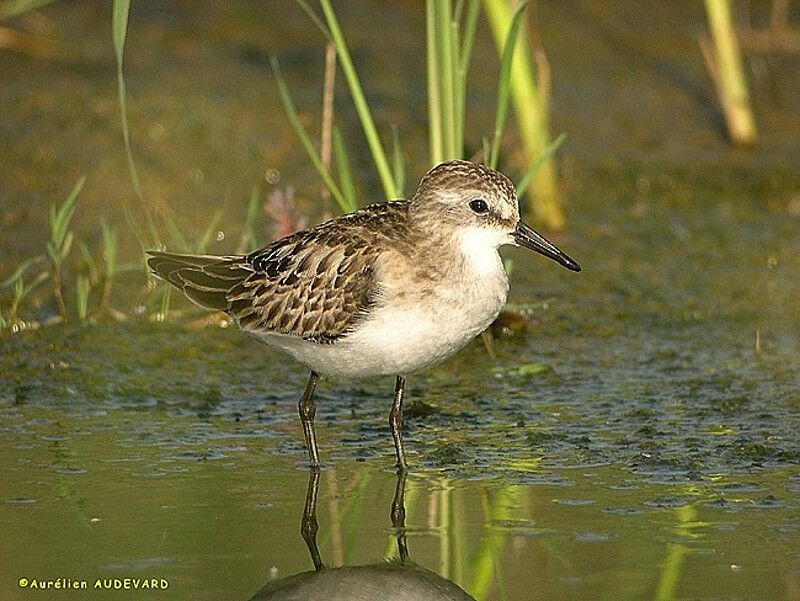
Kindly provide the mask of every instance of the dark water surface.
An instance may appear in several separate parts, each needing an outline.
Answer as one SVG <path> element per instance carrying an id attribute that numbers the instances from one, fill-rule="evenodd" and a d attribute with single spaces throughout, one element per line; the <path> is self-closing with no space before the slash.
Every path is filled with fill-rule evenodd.
<path id="1" fill-rule="evenodd" d="M 203 314 L 177 302 L 178 314 L 165 324 L 150 321 L 159 304 L 134 271 L 116 283 L 114 306 L 130 318 L 123 323 L 50 326 L 0 338 L 0 599 L 84 598 L 88 593 L 21 590 L 18 580 L 164 578 L 168 589 L 138 593 L 93 591 L 94 598 L 245 599 L 315 565 L 299 529 L 316 493 L 317 545 L 325 566 L 373 566 L 327 573 L 332 583 L 415 588 L 423 581 L 460 598 L 432 574 L 456 584 L 475 599 L 800 599 L 800 190 L 798 70 L 787 69 L 783 105 L 759 105 L 765 141 L 750 153 L 728 151 L 715 122 L 713 92 L 692 45 L 702 16 L 696 3 L 670 3 L 663 14 L 629 3 L 544 3 L 541 11 L 554 72 L 554 121 L 571 136 L 561 163 L 568 200 L 568 231 L 554 239 L 585 268 L 577 275 L 521 250 L 503 251 L 513 263 L 510 308 L 522 315 L 522 331 L 496 337 L 494 359 L 478 341 L 444 364 L 408 379 L 407 444 L 412 473 L 398 489 L 387 419 L 393 381 L 321 382 L 317 418 L 323 468 L 315 488 L 307 470 L 295 405 L 306 376 L 304 369 L 230 329 L 196 323 Z M 281 170 L 281 185 L 296 185 L 300 207 L 315 207 L 315 180 L 280 111 L 267 63 L 277 53 L 305 111 L 317 111 L 321 81 L 320 41 L 292 3 L 206 5 L 134 2 L 126 66 L 133 138 L 147 194 L 168 201 L 191 239 L 198 237 L 216 209 L 227 208 L 209 252 L 233 252 L 249 189 L 270 169 Z M 115 85 L 106 9 L 93 2 L 60 3 L 43 11 L 64 51 L 44 58 L 1 53 L 0 126 L 9 144 L 0 145 L 1 280 L 17 263 L 43 247 L 49 202 L 62 199 L 80 173 L 90 173 L 74 219 L 77 234 L 96 245 L 98 215 L 118 226 L 126 262 L 138 260 L 120 214 L 120 195 L 130 194 L 116 122 Z M 394 1 L 368 10 L 341 9 L 380 123 L 400 122 L 414 180 L 424 168 L 424 90 L 421 10 Z M 472 127 L 479 132 L 491 123 L 496 57 L 484 31 L 477 48 Z M 357 141 L 359 131 L 342 89 L 338 109 L 344 131 Z M 392 501 L 404 489 L 405 528 L 392 523 Z M 406 548 L 417 568 L 380 564 Z M 374 175 L 359 174 L 360 190 L 379 199 Z M 46 299 L 25 314 L 44 321 L 54 312 Z M 374 45 L 375 31 L 406 31 Z M 630 36 L 632 18 L 649 36 Z M 354 162 L 363 160 L 364 148 L 354 145 Z"/>

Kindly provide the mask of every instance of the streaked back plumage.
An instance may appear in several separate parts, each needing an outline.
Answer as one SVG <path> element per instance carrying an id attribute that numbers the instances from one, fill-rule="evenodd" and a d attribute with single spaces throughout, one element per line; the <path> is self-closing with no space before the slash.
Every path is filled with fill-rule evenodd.
<path id="1" fill-rule="evenodd" d="M 396 217 L 408 211 L 408 202 L 401 201 L 373 205 L 306 230 L 288 236 L 245 256 L 203 256 L 150 252 L 148 263 L 154 274 L 180 289 L 190 300 L 203 307 L 227 312 L 247 332 L 285 334 L 320 343 L 333 342 L 350 332 L 376 300 L 378 291 L 375 278 L 375 260 L 380 252 L 403 234 L 392 230 L 404 227 L 405 221 Z"/>

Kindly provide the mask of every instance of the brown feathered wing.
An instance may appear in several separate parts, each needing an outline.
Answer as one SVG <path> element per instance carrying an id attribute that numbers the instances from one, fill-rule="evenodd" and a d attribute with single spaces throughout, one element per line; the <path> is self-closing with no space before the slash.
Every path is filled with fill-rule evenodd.
<path id="1" fill-rule="evenodd" d="M 314 228 L 285 237 L 262 249 L 245 256 L 198 256 L 151 252 L 147 263 L 155 274 L 183 291 L 188 298 L 203 307 L 224 311 L 233 317 L 245 331 L 281 333 L 319 342 L 332 342 L 348 333 L 376 301 L 378 289 L 375 279 L 375 265 L 380 246 L 376 241 L 376 230 L 386 232 L 386 227 L 374 227 L 396 212 L 406 210 L 406 203 L 394 202 L 369 207 Z"/>

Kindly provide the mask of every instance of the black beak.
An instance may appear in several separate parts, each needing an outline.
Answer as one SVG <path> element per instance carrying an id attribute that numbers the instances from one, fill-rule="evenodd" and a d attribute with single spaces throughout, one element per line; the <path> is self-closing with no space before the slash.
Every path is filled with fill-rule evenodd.
<path id="1" fill-rule="evenodd" d="M 576 272 L 580 272 L 581 268 L 577 263 L 544 237 L 522 221 L 519 221 L 513 235 L 514 239 L 517 244 L 535 251 L 557 262 L 567 268 Z"/>

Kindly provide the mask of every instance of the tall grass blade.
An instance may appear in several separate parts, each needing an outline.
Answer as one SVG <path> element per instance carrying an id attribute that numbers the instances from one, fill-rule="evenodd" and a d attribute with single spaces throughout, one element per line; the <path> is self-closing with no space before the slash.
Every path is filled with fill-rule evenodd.
<path id="1" fill-rule="evenodd" d="M 713 51 L 709 49 L 704 53 L 707 57 L 725 119 L 730 138 L 734 145 L 746 146 L 754 144 L 757 138 L 757 130 L 751 107 L 747 81 L 734 18 L 734 3 L 730 0 L 705 0 L 706 15 L 713 42 Z"/>
<path id="2" fill-rule="evenodd" d="M 101 220 L 102 240 L 102 257 L 104 265 L 104 277 L 108 279 L 112 279 L 116 276 L 117 264 L 117 236 L 115 231 L 109 227 L 105 220 Z"/>
<path id="3" fill-rule="evenodd" d="M 465 114 L 467 83 L 467 79 L 477 23 L 479 14 L 479 0 L 468 0 L 466 7 L 466 13 L 464 18 L 463 35 L 460 45 L 456 44 L 454 54 L 457 58 L 457 72 L 458 80 L 456 94 L 458 109 L 457 121 L 459 132 L 457 143 L 459 154 L 463 154 L 464 142 Z M 457 41 L 461 31 L 455 21 L 454 37 Z"/>
<path id="4" fill-rule="evenodd" d="M 95 285 L 97 284 L 100 278 L 100 272 L 97 264 L 87 244 L 79 239 L 78 244 L 79 250 L 84 263 L 88 271 L 88 276 L 90 284 Z"/>
<path id="5" fill-rule="evenodd" d="M 84 275 L 78 275 L 76 279 L 76 306 L 79 319 L 81 323 L 85 323 L 88 312 L 88 308 L 89 296 L 91 288 L 89 278 Z"/>
<path id="6" fill-rule="evenodd" d="M 330 32 L 323 22 L 313 9 L 312 10 L 305 0 L 295 0 L 297 4 L 298 4 L 315 26 L 319 29 L 329 42 L 332 41 Z"/>
<path id="7" fill-rule="evenodd" d="M 122 130 L 127 162 L 129 173 L 134 190 L 141 203 L 145 203 L 138 173 L 134 160 L 131 146 L 126 104 L 126 88 L 123 73 L 123 56 L 127 30 L 130 5 L 130 0 L 113 0 L 112 35 L 117 67 L 117 90 Z"/>
<path id="8" fill-rule="evenodd" d="M 173 246 L 182 250 L 182 251 L 186 251 L 190 250 L 190 245 L 181 231 L 177 224 L 171 216 L 167 214 L 162 214 L 162 221 L 171 239 Z"/>
<path id="9" fill-rule="evenodd" d="M 99 308 L 101 312 L 106 312 L 114 316 L 121 316 L 122 314 L 112 311 L 109 306 L 113 282 L 118 272 L 117 265 L 117 239 L 116 232 L 110 228 L 105 220 L 101 220 L 102 238 L 102 256 L 103 264 L 102 285 L 101 294 L 99 302 Z"/>
<path id="10" fill-rule="evenodd" d="M 332 136 L 332 143 L 334 160 L 343 195 L 346 201 L 346 206 L 341 209 L 346 213 L 357 210 L 358 204 L 350 165 L 345 145 L 339 129 L 334 126 Z"/>
<path id="11" fill-rule="evenodd" d="M 43 255 L 39 255 L 26 260 L 21 263 L 7 279 L 0 283 L 0 287 L 8 287 L 17 280 L 23 277 L 26 271 L 31 267 L 44 261 L 46 257 Z"/>
<path id="12" fill-rule="evenodd" d="M 300 120 L 286 83 L 282 75 L 278 61 L 275 57 L 271 57 L 272 69 L 278 84 L 280 96 L 289 122 L 298 137 L 308 156 L 323 182 L 339 205 L 345 213 L 348 203 L 339 187 L 324 166 L 320 157 Z"/>
<path id="13" fill-rule="evenodd" d="M 441 93 L 442 142 L 444 155 L 442 160 L 449 160 L 457 158 L 455 150 L 455 86 L 453 68 L 451 18 L 452 10 L 450 0 L 435 0 L 436 28 L 437 45 L 436 50 L 439 63 L 439 76 Z"/>
<path id="14" fill-rule="evenodd" d="M 341 68 L 346 80 L 374 162 L 387 199 L 399 198 L 399 194 L 395 186 L 395 180 L 378 134 L 359 79 L 356 72 L 347 46 L 339 24 L 331 5 L 330 0 L 320 0 L 320 2 L 333 43 L 335 45 Z"/>
<path id="15" fill-rule="evenodd" d="M 533 160 L 540 155 L 550 142 L 548 119 L 548 108 L 536 83 L 529 49 L 526 43 L 526 36 L 518 36 L 518 48 L 512 61 L 511 74 L 511 96 L 519 132 L 528 160 Z M 564 219 L 554 165 L 549 161 L 545 161 L 536 175 L 536 186 L 531 189 L 529 195 L 532 201 L 528 206 L 527 218 L 553 229 L 561 229 L 564 225 Z M 483 0 L 483 6 L 499 53 L 505 42 L 513 14 L 509 4 L 506 0 Z"/>
<path id="16" fill-rule="evenodd" d="M 52 291 L 56 302 L 61 320 L 66 321 L 67 314 L 62 291 L 61 265 L 69 254 L 74 237 L 69 227 L 77 199 L 85 181 L 85 174 L 78 181 L 62 205 L 58 207 L 54 203 L 50 205 L 49 217 L 50 237 L 46 245 L 46 252 L 51 264 Z"/>
<path id="17" fill-rule="evenodd" d="M 197 246 L 197 252 L 201 254 L 205 253 L 213 239 L 219 223 L 226 210 L 223 208 L 216 212 L 205 229 Z"/>
<path id="18" fill-rule="evenodd" d="M 482 144 L 481 149 L 482 157 L 482 161 L 484 164 L 488 161 L 490 153 L 490 143 L 488 137 L 483 136 L 481 142 Z"/>
<path id="19" fill-rule="evenodd" d="M 430 166 L 437 165 L 443 161 L 444 152 L 442 140 L 441 90 L 440 86 L 439 65 L 437 50 L 439 43 L 437 37 L 436 14 L 436 0 L 426 0 L 426 41 L 427 63 L 428 105 L 429 137 Z"/>
<path id="20" fill-rule="evenodd" d="M 237 252 L 241 254 L 248 253 L 254 250 L 258 247 L 258 240 L 255 231 L 255 222 L 259 213 L 259 208 L 261 196 L 261 191 L 259 185 L 254 185 L 251 191 L 247 206 L 245 220 Z"/>
<path id="21" fill-rule="evenodd" d="M 517 45 L 519 27 L 521 22 L 521 18 L 527 6 L 527 2 L 523 2 L 519 7 L 512 18 L 504 44 L 498 81 L 497 104 L 495 114 L 494 129 L 490 154 L 488 160 L 488 166 L 494 169 L 497 165 L 501 140 L 507 116 L 510 94 L 512 62 Z"/>
<path id="22" fill-rule="evenodd" d="M 479 14 L 479 0 L 468 0 L 466 12 L 464 20 L 463 36 L 459 54 L 459 70 L 464 76 L 464 81 L 469 68 L 474 41 L 474 35 L 476 30 Z"/>
<path id="23" fill-rule="evenodd" d="M 163 291 L 159 313 L 155 316 L 157 322 L 163 322 L 167 321 L 169 313 L 170 307 L 172 288 L 171 286 L 165 286 Z"/>
<path id="24" fill-rule="evenodd" d="M 77 199 L 82 189 L 86 179 L 86 175 L 83 175 L 75 185 L 62 205 L 59 207 L 52 203 L 50 207 L 50 242 L 53 246 L 55 251 L 60 254 L 64 249 L 67 242 L 68 234 L 68 229 L 74 212 Z"/>
<path id="25" fill-rule="evenodd" d="M 460 68 L 459 52 L 460 44 L 460 32 L 458 20 L 452 19 L 450 22 L 450 39 L 451 51 L 450 55 L 452 76 L 453 80 L 453 105 L 452 109 L 453 117 L 453 135 L 452 150 L 454 158 L 461 158 L 463 154 L 464 104 L 465 96 L 461 91 L 465 89 Z"/>
<path id="26" fill-rule="evenodd" d="M 394 172 L 396 180 L 396 188 L 399 192 L 400 198 L 404 198 L 404 192 L 406 175 L 405 160 L 400 143 L 398 129 L 396 125 L 392 125 L 393 149 L 393 160 Z"/>
<path id="27" fill-rule="evenodd" d="M 566 134 L 562 133 L 550 144 L 528 168 L 520 179 L 516 186 L 517 197 L 523 196 L 536 174 L 543 164 L 548 161 L 551 157 L 563 143 L 566 138 Z"/>

